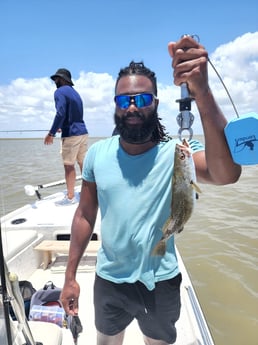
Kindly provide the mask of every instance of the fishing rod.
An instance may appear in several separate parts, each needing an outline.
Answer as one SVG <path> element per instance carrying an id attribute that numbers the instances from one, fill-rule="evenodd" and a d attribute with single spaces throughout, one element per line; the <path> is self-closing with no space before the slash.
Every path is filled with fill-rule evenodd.
<path id="1" fill-rule="evenodd" d="M 31 331 L 25 314 L 24 303 L 20 290 L 19 285 L 18 277 L 16 274 L 8 272 L 8 268 L 4 257 L 3 248 L 2 236 L 1 223 L 0 224 L 0 266 L 1 286 L 1 290 L 3 302 L 4 310 L 4 316 L 6 328 L 6 333 L 7 341 L 6 345 L 13 345 L 12 332 L 10 318 L 10 304 L 11 304 L 15 314 L 19 323 L 22 327 L 22 333 L 24 338 L 26 342 L 24 345 L 43 345 L 42 343 L 34 341 L 33 336 Z M 4 343 L 0 345 L 5 345 Z"/>
<path id="2" fill-rule="evenodd" d="M 4 133 L 15 132 L 47 132 L 50 130 L 45 129 L 47 130 L 42 129 L 28 130 L 21 129 L 19 130 L 0 130 L 0 133 Z"/>
<path id="3" fill-rule="evenodd" d="M 35 342 L 33 335 L 30 329 L 28 321 L 25 314 L 24 303 L 20 290 L 18 277 L 16 273 L 8 273 L 7 288 L 12 294 L 11 304 L 18 322 L 21 327 L 23 336 L 26 342 L 24 345 L 44 345 L 40 342 Z M 7 273 L 7 266 L 5 262 L 5 269 Z"/>
<path id="4" fill-rule="evenodd" d="M 1 290 L 3 306 L 4 315 L 6 330 L 7 345 L 12 345 L 12 336 L 10 320 L 10 296 L 8 295 L 6 283 L 6 278 L 5 280 L 6 275 L 4 261 L 3 246 L 2 237 L 1 222 L 0 225 L 0 268 L 1 286 Z"/>
<path id="5" fill-rule="evenodd" d="M 41 195 L 39 191 L 39 189 L 47 188 L 62 185 L 66 183 L 66 181 L 67 180 L 63 179 L 61 180 L 46 184 L 40 184 L 36 186 L 30 185 L 25 185 L 24 187 L 26 195 L 30 196 L 34 196 L 36 194 L 39 200 L 41 199 Z M 81 175 L 76 177 L 76 181 L 81 179 L 82 178 Z"/>

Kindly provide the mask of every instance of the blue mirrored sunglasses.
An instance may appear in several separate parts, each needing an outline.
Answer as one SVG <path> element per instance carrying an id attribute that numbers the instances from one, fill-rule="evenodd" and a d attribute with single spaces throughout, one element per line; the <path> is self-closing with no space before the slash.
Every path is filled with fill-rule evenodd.
<path id="1" fill-rule="evenodd" d="M 122 109 L 127 109 L 130 105 L 133 99 L 133 101 L 134 105 L 138 108 L 142 108 L 151 105 L 153 101 L 154 95 L 149 93 L 139 93 L 141 94 L 131 95 L 116 95 L 114 98 L 114 100 L 117 106 Z"/>

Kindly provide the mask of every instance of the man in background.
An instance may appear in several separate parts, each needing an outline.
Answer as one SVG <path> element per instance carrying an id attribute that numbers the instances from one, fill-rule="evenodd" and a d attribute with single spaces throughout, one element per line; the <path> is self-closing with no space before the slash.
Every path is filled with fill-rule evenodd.
<path id="1" fill-rule="evenodd" d="M 77 162 L 81 171 L 83 162 L 87 149 L 87 144 L 88 132 L 83 117 L 83 102 L 78 92 L 74 89 L 70 71 L 64 68 L 60 68 L 53 76 L 49 77 L 55 82 L 57 89 L 54 94 L 56 113 L 51 129 L 44 139 L 44 144 L 48 145 L 53 144 L 53 140 L 57 132 L 61 131 L 61 151 L 65 172 L 65 177 L 67 188 L 67 194 L 63 200 L 56 202 L 57 206 L 67 206 L 75 203 L 76 201 L 74 191 L 76 176 L 75 162 Z"/>

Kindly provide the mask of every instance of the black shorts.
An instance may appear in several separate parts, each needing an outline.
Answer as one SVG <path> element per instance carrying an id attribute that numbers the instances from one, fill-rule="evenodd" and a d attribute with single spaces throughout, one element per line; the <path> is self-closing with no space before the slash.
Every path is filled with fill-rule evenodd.
<path id="1" fill-rule="evenodd" d="M 175 322 L 179 319 L 181 305 L 180 298 L 180 286 L 182 279 L 181 273 L 169 280 L 159 282 L 155 284 L 155 290 L 149 291 L 140 281 L 132 284 L 128 283 L 117 284 L 101 278 L 96 275 L 94 287 L 95 323 L 97 330 L 102 333 L 110 336 L 118 334 L 126 328 L 135 317 L 137 319 L 140 329 L 145 336 L 158 340 L 162 340 L 168 343 L 173 343 L 176 339 L 176 333 Z"/>

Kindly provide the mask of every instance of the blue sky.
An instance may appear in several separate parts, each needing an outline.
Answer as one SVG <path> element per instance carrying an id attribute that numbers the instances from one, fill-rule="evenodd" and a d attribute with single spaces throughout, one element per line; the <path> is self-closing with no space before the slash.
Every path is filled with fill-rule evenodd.
<path id="1" fill-rule="evenodd" d="M 1 53 L 0 58 L 0 130 L 27 129 L 49 129 L 55 113 L 53 101 L 54 86 L 49 77 L 60 67 L 67 67 L 72 73 L 75 87 L 83 97 L 86 122 L 92 135 L 108 135 L 113 125 L 113 89 L 115 79 L 120 68 L 128 64 L 132 59 L 136 61 L 143 60 L 145 64 L 156 72 L 159 83 L 161 100 L 160 114 L 169 130 L 172 132 L 177 123 L 170 124 L 170 119 L 176 116 L 178 104 L 174 102 L 180 95 L 180 90 L 173 85 L 171 63 L 167 50 L 167 42 L 176 40 L 183 34 L 198 34 L 202 43 L 206 48 L 227 85 L 232 96 L 240 112 L 257 111 L 258 49 L 257 45 L 258 19 L 258 6 L 256 0 L 248 0 L 240 3 L 222 0 L 209 2 L 198 1 L 148 0 L 96 0 L 92 1 L 82 0 L 47 0 L 41 1 L 33 0 L 2 0 L 0 6 Z M 215 76 L 211 76 L 211 83 L 217 93 L 218 99 L 230 117 L 235 115 Z M 247 95 L 243 100 L 243 87 Z M 252 98 L 251 94 L 256 92 L 256 97 Z M 196 130 L 200 132 L 198 121 Z M 250 73 L 252 65 L 254 70 Z"/>

